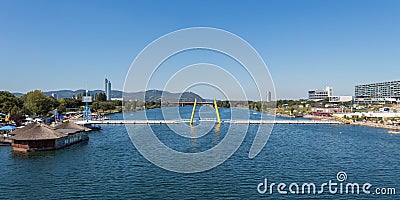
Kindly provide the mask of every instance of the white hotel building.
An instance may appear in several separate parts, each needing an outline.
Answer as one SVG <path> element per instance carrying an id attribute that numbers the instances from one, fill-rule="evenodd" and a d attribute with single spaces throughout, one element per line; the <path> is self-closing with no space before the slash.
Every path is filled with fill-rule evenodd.
<path id="1" fill-rule="evenodd" d="M 386 103 L 391 103 L 396 102 L 400 100 L 400 81 L 391 81 L 389 82 L 385 82 L 368 84 L 358 85 L 355 86 L 355 94 L 356 98 L 354 99 L 355 103 L 369 104 Z"/>
<path id="2" fill-rule="evenodd" d="M 308 99 L 316 101 L 320 101 L 325 99 L 328 98 L 331 103 L 349 102 L 353 100 L 352 96 L 333 96 L 333 88 L 329 86 L 326 86 L 324 90 L 317 89 L 315 90 L 309 90 L 308 93 Z"/>

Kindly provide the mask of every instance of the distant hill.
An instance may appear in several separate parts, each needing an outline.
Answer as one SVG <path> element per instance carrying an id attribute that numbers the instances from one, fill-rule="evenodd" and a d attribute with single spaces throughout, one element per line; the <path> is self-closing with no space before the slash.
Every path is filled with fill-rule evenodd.
<path id="1" fill-rule="evenodd" d="M 58 98 L 71 98 L 75 96 L 79 93 L 81 93 L 81 94 L 86 92 L 86 90 L 82 89 L 74 91 L 70 90 L 64 90 L 52 91 L 44 92 L 47 96 L 51 96 L 53 93 L 56 94 L 57 94 Z M 113 90 L 111 92 L 111 98 L 120 98 L 122 97 L 122 93 L 121 91 Z M 92 95 L 94 95 L 100 93 L 104 93 L 104 91 L 102 90 L 93 90 L 88 92 Z"/>
<path id="2" fill-rule="evenodd" d="M 23 96 L 25 94 L 21 93 L 12 93 L 14 96 L 19 97 Z"/>
<path id="3" fill-rule="evenodd" d="M 145 92 L 144 91 L 140 92 L 126 93 L 124 95 L 124 99 L 127 100 L 143 100 L 144 96 L 146 101 L 161 101 L 161 97 L 164 101 L 173 102 L 184 101 L 189 102 L 193 102 L 196 98 L 198 102 L 199 101 L 204 101 L 204 99 L 197 94 L 196 94 L 192 92 L 176 93 L 172 93 L 167 91 L 154 90 L 150 90 Z"/>
<path id="4" fill-rule="evenodd" d="M 81 93 L 81 94 L 86 92 L 86 90 L 82 89 L 78 90 L 74 90 L 76 91 L 70 90 L 66 90 L 48 91 L 43 93 L 48 96 L 52 96 L 52 94 L 56 94 L 58 97 L 59 98 L 71 98 L 75 96 L 79 93 Z M 111 97 L 114 98 L 121 98 L 122 96 L 122 91 L 114 90 L 112 90 L 111 93 Z M 91 91 L 88 92 L 92 95 L 93 94 L 104 93 L 104 91 L 102 90 L 93 90 Z M 17 97 L 19 97 L 25 95 L 22 93 L 12 93 Z"/>
<path id="5" fill-rule="evenodd" d="M 165 91 L 155 90 L 150 90 L 145 92 L 143 91 L 139 92 L 125 93 L 124 95 L 124 99 L 129 100 L 143 100 L 144 95 L 147 102 L 148 101 L 160 101 L 162 97 L 164 101 L 174 102 L 181 101 L 194 101 L 195 98 L 198 101 L 204 101 L 204 99 L 198 95 L 192 92 L 177 93 L 173 93 Z M 87 90 L 82 89 L 78 90 L 63 90 L 51 91 L 43 92 L 48 96 L 52 96 L 52 94 L 56 94 L 60 98 L 71 98 L 75 96 L 79 93 L 83 93 Z M 111 90 L 111 98 L 122 98 L 124 92 L 116 90 Z M 93 90 L 88 92 L 92 95 L 105 92 L 102 90 Z M 18 97 L 25 95 L 21 93 L 12 93 Z"/>

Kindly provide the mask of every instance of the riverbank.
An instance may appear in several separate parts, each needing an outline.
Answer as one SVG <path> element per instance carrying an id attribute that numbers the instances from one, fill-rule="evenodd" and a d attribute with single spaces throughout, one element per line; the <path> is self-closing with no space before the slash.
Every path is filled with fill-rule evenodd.
<path id="1" fill-rule="evenodd" d="M 346 120 L 344 121 L 334 117 L 327 117 L 310 115 L 306 115 L 302 117 L 316 120 L 330 120 L 341 121 L 345 123 L 346 124 L 357 126 L 365 126 L 374 128 L 378 128 L 392 130 L 400 130 L 400 126 L 395 125 L 385 124 L 368 121 L 357 121 L 355 122 L 350 120 Z M 293 116 L 278 114 L 276 116 L 287 118 L 293 118 Z M 288 116 L 290 117 L 285 117 Z"/>
<path id="2" fill-rule="evenodd" d="M 275 114 L 276 117 L 291 118 L 295 118 L 296 117 L 291 115 L 285 114 Z"/>
<path id="3" fill-rule="evenodd" d="M 286 180 L 290 175 L 294 180 L 310 180 L 310 177 L 319 177 L 326 180 L 330 180 L 342 169 L 353 177 L 365 177 L 388 186 L 397 184 L 400 173 L 397 169 L 400 164 L 398 145 L 400 141 L 400 135 L 388 135 L 386 130 L 342 125 L 312 125 L 308 129 L 306 124 L 298 126 L 294 125 L 279 125 L 274 127 L 267 144 L 261 152 L 253 159 L 247 159 L 245 163 L 242 158 L 247 158 L 249 150 L 253 142 L 252 138 L 245 139 L 235 154 L 224 163 L 211 170 L 200 173 L 182 174 L 167 171 L 147 161 L 133 145 L 124 125 L 102 125 L 102 130 L 90 135 L 90 140 L 65 149 L 47 152 L 36 152 L 29 154 L 21 154 L 10 151 L 10 147 L 0 147 L 0 164 L 3 168 L 0 173 L 3 178 L 0 188 L 2 188 L 2 194 L 10 199 L 36 199 L 57 198 L 62 194 L 62 198 L 72 198 L 79 196 L 83 198 L 134 199 L 145 199 L 149 196 L 162 199 L 167 195 L 172 199 L 178 199 L 185 195 L 199 199 L 203 198 L 216 199 L 226 197 L 227 192 L 231 193 L 232 198 L 245 199 L 251 194 L 256 194 L 258 182 L 262 182 L 265 178 L 276 180 Z M 153 125 L 152 129 L 166 146 L 185 153 L 202 152 L 212 148 L 223 140 L 229 130 L 229 125 L 221 125 L 219 131 L 211 130 L 210 134 L 193 139 L 179 136 L 164 125 Z M 239 126 L 235 133 L 247 130 L 248 134 L 256 133 L 259 126 Z M 140 126 L 132 126 L 136 131 L 130 135 L 141 134 L 145 135 Z M 160 180 L 171 182 L 155 189 L 154 185 L 160 184 Z M 184 115 L 190 115 L 192 109 L 189 107 L 182 110 Z M 115 114 L 110 118 L 123 120 L 123 115 Z M 37 180 L 30 177 L 40 177 L 44 180 L 41 184 L 37 184 Z M 221 110 L 222 118 L 228 118 L 227 112 Z M 271 199 L 280 199 L 279 194 L 272 194 Z M 340 169 L 332 167 L 332 163 L 340 164 Z M 306 198 L 315 198 L 315 195 L 304 194 Z M 162 115 L 161 110 L 155 110 L 156 115 Z M 177 186 L 187 184 L 186 189 Z M 281 156 L 283 152 L 287 152 L 286 156 Z M 49 187 L 53 188 L 50 190 L 42 190 Z M 207 195 L 203 191 L 210 191 Z"/>
<path id="4" fill-rule="evenodd" d="M 374 128 L 378 128 L 392 130 L 400 130 L 400 126 L 398 126 L 386 124 L 377 123 L 369 121 L 363 122 L 354 122 L 350 120 L 348 120 L 343 123 L 356 126 L 366 126 Z M 301 118 L 317 120 L 322 120 L 326 121 L 331 120 L 342 121 L 340 120 L 339 120 L 334 117 L 317 116 L 311 115 L 305 115 Z M 109 110 L 102 114 L 107 115 L 111 115 L 116 113 L 120 113 L 123 111 L 119 110 Z M 291 119 L 295 118 L 295 116 L 291 116 L 286 114 L 275 114 L 276 117 L 290 118 Z"/>
<path id="5" fill-rule="evenodd" d="M 384 124 L 376 123 L 368 121 L 364 122 L 353 122 L 349 123 L 352 125 L 365 126 L 376 128 L 380 128 L 392 130 L 400 130 L 400 126 Z"/>
<path id="6" fill-rule="evenodd" d="M 108 110 L 100 113 L 103 115 L 110 115 L 118 113 L 122 113 L 122 110 Z"/>

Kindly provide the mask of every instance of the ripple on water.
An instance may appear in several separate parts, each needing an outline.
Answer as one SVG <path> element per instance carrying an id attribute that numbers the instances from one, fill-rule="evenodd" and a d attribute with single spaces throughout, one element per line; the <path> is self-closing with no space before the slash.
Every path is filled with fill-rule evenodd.
<path id="1" fill-rule="evenodd" d="M 253 159 L 248 159 L 248 153 L 255 135 L 255 128 L 251 126 L 243 143 L 232 157 L 214 169 L 202 173 L 188 174 L 174 173 L 157 167 L 145 159 L 133 146 L 123 125 L 103 125 L 101 131 L 90 134 L 90 139 L 87 143 L 56 151 L 27 154 L 19 154 L 11 153 L 10 147 L 0 147 L 0 178 L 1 176 L 0 189 L 2 196 L 8 199 L 73 199 L 77 198 L 96 199 L 142 199 L 146 198 L 159 199 L 256 199 L 261 198 L 282 199 L 286 198 L 319 199 L 344 199 L 355 198 L 359 196 L 333 195 L 314 196 L 296 195 L 283 196 L 275 193 L 271 196 L 258 194 L 256 187 L 265 178 L 272 182 L 298 183 L 309 182 L 321 183 L 336 179 L 336 174 L 340 171 L 346 172 L 349 182 L 370 183 L 377 187 L 400 187 L 400 167 L 400 135 L 389 135 L 385 130 L 343 125 L 276 125 L 267 144 L 258 156 Z M 183 142 L 174 133 L 166 131 L 164 126 L 154 126 L 167 134 L 159 135 L 159 139 L 177 150 L 198 152 L 210 148 L 218 143 L 213 136 L 213 131 L 196 141 L 194 150 L 190 140 Z M 219 140 L 223 139 L 225 127 L 221 127 Z M 375 197 L 363 195 L 359 198 L 366 199 Z M 117 119 L 120 114 L 112 117 Z"/>

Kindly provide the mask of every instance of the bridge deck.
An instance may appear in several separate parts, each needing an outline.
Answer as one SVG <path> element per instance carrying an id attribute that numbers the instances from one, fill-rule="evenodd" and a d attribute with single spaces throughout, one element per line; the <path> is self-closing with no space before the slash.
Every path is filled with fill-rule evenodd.
<path id="1" fill-rule="evenodd" d="M 222 123 L 241 124 L 343 124 L 343 122 L 332 120 L 222 120 Z M 104 120 L 102 121 L 83 121 L 77 122 L 80 124 L 172 124 L 189 123 L 189 120 Z M 197 120 L 196 122 L 217 122 L 214 120 Z"/>

